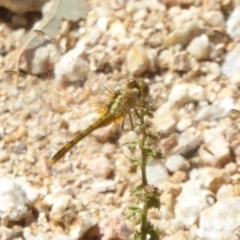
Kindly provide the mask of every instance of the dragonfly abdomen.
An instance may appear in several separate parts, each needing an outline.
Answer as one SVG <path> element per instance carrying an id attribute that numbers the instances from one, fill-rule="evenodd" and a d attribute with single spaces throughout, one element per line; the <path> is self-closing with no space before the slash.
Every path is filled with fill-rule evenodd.
<path id="1" fill-rule="evenodd" d="M 113 114 L 105 114 L 104 116 L 99 119 L 85 130 L 79 134 L 65 145 L 47 161 L 51 165 L 53 165 L 61 158 L 70 150 L 80 141 L 92 132 L 97 129 L 108 125 L 112 123 L 120 117 L 115 118 L 117 117 Z"/>

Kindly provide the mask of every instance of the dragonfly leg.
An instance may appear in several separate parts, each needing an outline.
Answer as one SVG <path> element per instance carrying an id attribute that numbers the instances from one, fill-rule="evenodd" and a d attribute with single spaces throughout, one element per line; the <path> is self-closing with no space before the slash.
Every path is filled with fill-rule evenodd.
<path id="1" fill-rule="evenodd" d="M 132 130 L 134 130 L 134 128 L 132 116 L 133 115 L 129 114 L 129 117 Z"/>

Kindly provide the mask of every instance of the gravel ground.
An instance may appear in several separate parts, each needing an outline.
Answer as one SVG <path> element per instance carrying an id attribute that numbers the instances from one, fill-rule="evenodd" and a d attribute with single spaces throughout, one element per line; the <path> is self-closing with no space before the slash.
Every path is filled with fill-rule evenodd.
<path id="1" fill-rule="evenodd" d="M 139 1 L 93 1 L 89 3 L 91 8 L 85 21 L 80 21 L 75 24 L 64 21 L 56 40 L 75 58 L 81 57 L 96 75 L 105 80 L 115 89 L 124 86 L 127 76 L 141 77 L 149 83 L 151 96 L 158 108 L 152 121 L 158 133 L 163 132 L 167 136 L 154 145 L 165 153 L 165 164 L 160 161 L 150 161 L 147 169 L 150 183 L 162 189 L 161 210 L 150 211 L 150 218 L 162 233 L 162 239 L 207 239 L 239 239 L 240 222 L 238 205 L 240 200 L 239 179 L 239 116 L 231 113 L 231 108 L 240 109 L 238 95 L 239 90 L 240 56 L 239 34 L 240 9 L 238 1 L 181 1 L 180 6 L 173 1 L 160 1 L 152 0 L 148 3 Z M 11 24 L 2 22 L 0 26 L 0 123 L 0 215 L 1 221 L 0 234 L 2 239 L 127 239 L 133 227 L 125 218 L 127 206 L 136 200 L 129 196 L 129 189 L 140 180 L 140 174 L 132 175 L 126 174 L 130 166 L 126 141 L 139 137 L 126 130 L 120 135 L 109 126 L 97 130 L 84 139 L 53 167 L 48 166 L 47 159 L 65 143 L 82 130 L 92 121 L 92 114 L 84 115 L 80 108 L 69 108 L 62 104 L 61 94 L 54 94 L 50 87 L 39 90 L 38 84 L 34 81 L 26 82 L 13 76 L 6 75 L 3 71 L 7 69 L 15 69 L 21 59 L 20 67 L 24 69 L 24 62 L 18 51 L 20 47 L 27 45 L 19 40 L 26 36 L 25 28 L 13 29 Z M 56 80 L 59 72 L 74 75 L 76 70 L 64 62 L 61 66 L 53 65 Z M 40 59 L 34 57 L 29 58 L 32 72 L 38 68 L 40 72 L 46 70 Z M 168 149 L 172 142 L 177 142 L 178 146 L 173 150 Z M 204 151 L 204 146 L 212 152 Z M 80 93 L 76 90 L 75 97 Z"/>

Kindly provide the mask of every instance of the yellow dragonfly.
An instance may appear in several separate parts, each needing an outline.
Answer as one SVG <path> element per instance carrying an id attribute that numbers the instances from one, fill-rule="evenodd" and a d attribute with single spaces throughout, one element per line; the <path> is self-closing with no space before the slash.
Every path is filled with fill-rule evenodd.
<path id="1" fill-rule="evenodd" d="M 44 90 L 39 92 L 42 98 L 49 97 L 44 95 L 44 91 L 51 95 L 52 93 L 60 98 L 67 97 L 61 89 L 49 84 L 48 79 L 52 78 L 56 79 L 60 79 L 61 83 L 57 85 L 65 88 L 69 88 L 74 85 L 80 88 L 81 94 L 70 100 L 72 104 L 76 105 L 89 112 L 97 110 L 99 117 L 94 123 L 89 126 L 82 132 L 77 135 L 52 156 L 47 162 L 51 165 L 55 164 L 60 159 L 80 141 L 96 129 L 112 124 L 121 123 L 128 115 L 132 125 L 133 125 L 131 116 L 133 112 L 136 114 L 138 108 L 147 103 L 149 95 L 149 87 L 147 83 L 141 79 L 129 78 L 125 86 L 122 90 L 114 90 L 110 85 L 106 83 L 106 80 L 101 78 L 89 70 L 88 66 L 80 59 L 75 59 L 68 54 L 51 38 L 41 31 L 35 29 L 35 33 L 42 38 L 42 42 L 36 46 L 23 52 L 27 62 L 27 71 L 35 75 L 40 75 L 40 78 L 26 75 L 17 71 L 11 70 L 4 71 L 10 75 L 15 75 L 30 81 L 35 81 Z M 67 76 L 66 68 L 73 68 L 71 76 Z M 28 59 L 29 55 L 34 55 L 33 59 Z M 55 72 L 54 67 L 58 68 Z"/>
<path id="2" fill-rule="evenodd" d="M 138 116 L 138 111 L 149 104 L 150 100 L 149 87 L 147 83 L 141 79 L 129 78 L 122 89 L 116 90 L 107 83 L 106 79 L 99 76 L 91 71 L 85 62 L 78 55 L 74 56 L 74 52 L 71 54 L 66 53 L 58 43 L 43 32 L 35 29 L 35 33 L 39 41 L 31 48 L 24 50 L 22 54 L 26 62 L 25 67 L 26 71 L 33 75 L 27 75 L 18 71 L 10 70 L 4 71 L 8 74 L 18 76 L 25 80 L 38 85 L 40 97 L 44 100 L 49 99 L 51 103 L 51 96 L 53 95 L 55 100 L 65 99 L 67 103 L 78 107 L 80 112 L 87 113 L 97 113 L 98 117 L 96 121 L 90 124 L 81 132 L 57 151 L 48 161 L 51 166 L 58 161 L 80 141 L 95 130 L 102 127 L 112 124 L 117 124 L 123 122 L 127 116 L 132 127 L 134 127 L 132 118 Z M 203 146 L 203 149 L 211 155 L 215 155 L 211 150 Z M 240 115 L 238 110 L 232 110 L 233 113 Z M 51 82 L 54 78 L 55 82 Z"/>

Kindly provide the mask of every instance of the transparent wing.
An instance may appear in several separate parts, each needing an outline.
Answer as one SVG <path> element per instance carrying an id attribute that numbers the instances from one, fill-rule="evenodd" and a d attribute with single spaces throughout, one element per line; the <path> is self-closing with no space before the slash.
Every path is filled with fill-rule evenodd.
<path id="1" fill-rule="evenodd" d="M 200 159 L 199 165 L 206 164 L 214 165 L 216 159 L 221 158 L 221 152 L 214 142 L 218 142 L 224 137 L 226 142 L 231 141 L 231 136 L 228 137 L 228 133 L 226 130 L 227 124 L 232 122 L 227 118 L 239 115 L 239 111 L 231 108 L 212 106 L 201 107 L 200 109 L 194 109 L 193 105 L 187 105 L 183 109 L 178 109 L 162 107 L 157 110 L 153 122 L 155 131 L 158 132 L 160 141 L 158 143 L 159 149 L 161 149 L 163 155 L 166 160 L 167 168 L 172 170 L 176 168 L 178 161 L 184 162 L 174 155 L 180 155 L 187 159 L 193 159 L 196 153 L 200 153 L 199 156 L 205 159 Z M 232 128 L 235 127 L 231 125 Z"/>
<path id="2" fill-rule="evenodd" d="M 21 66 L 26 72 L 36 76 L 37 77 L 27 77 L 24 74 L 20 74 L 20 76 L 31 82 L 38 84 L 38 91 L 41 98 L 43 98 L 52 105 L 64 101 L 68 104 L 76 106 L 83 109 L 85 111 L 92 112 L 97 110 L 97 106 L 102 111 L 106 107 L 114 93 L 113 89 L 110 86 L 105 79 L 98 76 L 90 70 L 86 63 L 81 57 L 81 53 L 76 49 L 69 54 L 65 52 L 61 46 L 54 40 L 41 31 L 35 30 L 36 36 L 33 46 L 27 49 L 22 50 L 22 54 L 21 59 L 26 61 Z"/>
<path id="3" fill-rule="evenodd" d="M 184 107 L 180 108 L 171 107 L 171 104 L 166 104 L 159 107 L 156 111 L 153 118 L 149 120 L 149 131 L 157 136 L 148 143 L 155 149 L 159 159 L 162 159 L 165 165 L 170 172 L 174 172 L 178 170 L 188 170 L 192 167 L 195 167 L 203 165 L 212 165 L 216 164 L 215 160 L 221 158 L 221 153 L 218 146 L 216 149 L 216 143 L 224 136 L 226 142 L 231 141 L 226 134 L 225 130 L 226 128 L 226 123 L 230 122 L 227 118 L 240 115 L 238 110 L 223 107 L 211 106 L 202 107 L 199 109 L 195 109 L 194 105 L 189 104 Z M 128 138 L 133 140 L 136 139 L 136 135 L 132 138 Z M 128 157 L 132 156 L 128 153 L 126 153 Z"/>

